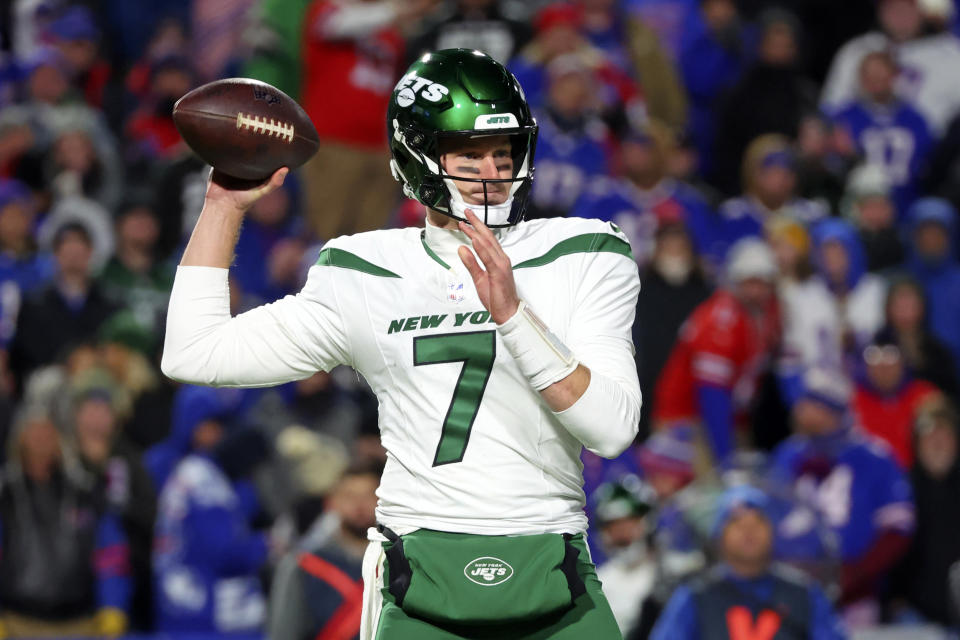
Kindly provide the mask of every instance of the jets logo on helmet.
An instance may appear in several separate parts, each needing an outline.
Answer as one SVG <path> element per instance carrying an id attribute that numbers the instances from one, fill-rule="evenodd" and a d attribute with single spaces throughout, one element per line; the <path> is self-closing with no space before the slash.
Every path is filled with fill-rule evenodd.
<path id="1" fill-rule="evenodd" d="M 401 183 L 405 194 L 432 209 L 464 221 L 466 204 L 457 186 L 458 182 L 482 183 L 484 192 L 492 183 L 509 183 L 507 202 L 500 204 L 469 205 L 488 226 L 501 227 L 513 225 L 522 220 L 530 193 L 534 171 L 533 160 L 537 136 L 537 127 L 518 81 L 502 64 L 482 52 L 465 49 L 447 49 L 426 54 L 414 63 L 397 84 L 392 94 L 387 116 L 388 137 L 391 151 L 391 169 L 395 178 Z M 460 139 L 474 139 L 485 136 L 507 136 L 513 163 L 513 175 L 507 179 L 452 177 L 444 171 L 440 158 L 441 146 Z"/>
<path id="2" fill-rule="evenodd" d="M 450 93 L 447 87 L 439 83 L 417 76 L 416 71 L 411 71 L 401 78 L 396 87 L 396 101 L 400 107 L 409 107 L 414 103 L 418 95 L 429 102 L 437 103 Z"/>

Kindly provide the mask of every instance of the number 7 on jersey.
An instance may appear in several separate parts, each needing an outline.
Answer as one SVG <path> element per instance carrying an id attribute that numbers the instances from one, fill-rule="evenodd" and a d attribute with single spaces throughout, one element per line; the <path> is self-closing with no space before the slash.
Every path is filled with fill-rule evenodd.
<path id="1" fill-rule="evenodd" d="M 414 338 L 414 366 L 461 362 L 463 366 L 454 388 L 453 395 L 442 425 L 441 435 L 432 466 L 439 466 L 462 461 L 470 435 L 495 358 L 496 344 L 495 331 L 441 334 Z"/>

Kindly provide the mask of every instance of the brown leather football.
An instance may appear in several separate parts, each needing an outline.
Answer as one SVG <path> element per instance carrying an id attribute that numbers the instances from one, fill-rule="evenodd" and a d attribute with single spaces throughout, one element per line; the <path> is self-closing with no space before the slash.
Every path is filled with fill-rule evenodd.
<path id="1" fill-rule="evenodd" d="M 225 174 L 245 180 L 264 180 L 281 167 L 297 168 L 313 156 L 318 147 L 318 135 L 309 117 L 297 102 L 278 89 L 264 82 L 247 78 L 232 78 L 215 81 L 201 86 L 182 96 L 174 106 L 173 120 L 183 139 L 204 161 Z"/>

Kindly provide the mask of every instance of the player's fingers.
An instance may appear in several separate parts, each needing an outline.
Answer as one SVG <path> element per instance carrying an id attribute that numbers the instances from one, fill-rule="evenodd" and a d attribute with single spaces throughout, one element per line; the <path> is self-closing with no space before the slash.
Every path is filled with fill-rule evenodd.
<path id="1" fill-rule="evenodd" d="M 471 276 L 475 283 L 478 283 L 484 272 L 468 248 L 463 246 L 458 249 L 458 255 Z"/>
<path id="2" fill-rule="evenodd" d="M 480 236 L 484 238 L 493 248 L 494 253 L 502 258 L 506 259 L 506 255 L 503 251 L 501 246 L 496 236 L 488 226 L 470 209 L 465 209 L 465 213 L 470 224 L 476 229 Z"/>

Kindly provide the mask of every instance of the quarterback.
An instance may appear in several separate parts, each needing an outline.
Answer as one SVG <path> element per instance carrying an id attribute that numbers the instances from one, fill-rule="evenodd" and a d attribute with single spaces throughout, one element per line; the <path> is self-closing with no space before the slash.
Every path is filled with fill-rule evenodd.
<path id="1" fill-rule="evenodd" d="M 389 457 L 378 493 L 377 526 L 364 560 L 363 639 L 550 638 L 620 638 L 586 547 L 580 448 L 608 457 L 619 455 L 635 438 L 642 403 L 630 336 L 640 279 L 625 236 L 611 223 L 582 219 L 522 220 L 533 177 L 537 128 L 518 82 L 502 65 L 480 52 L 456 49 L 428 53 L 412 65 L 393 91 L 387 117 L 392 170 L 407 195 L 426 205 L 426 227 L 373 231 L 327 241 L 301 292 L 231 318 L 227 274 L 244 211 L 260 196 L 282 184 L 287 169 L 279 169 L 267 183 L 248 190 L 227 190 L 213 174 L 201 213 L 179 267 L 170 302 L 162 369 L 170 378 L 197 384 L 252 387 L 284 383 L 344 364 L 362 374 L 378 398 L 381 436 Z"/>

